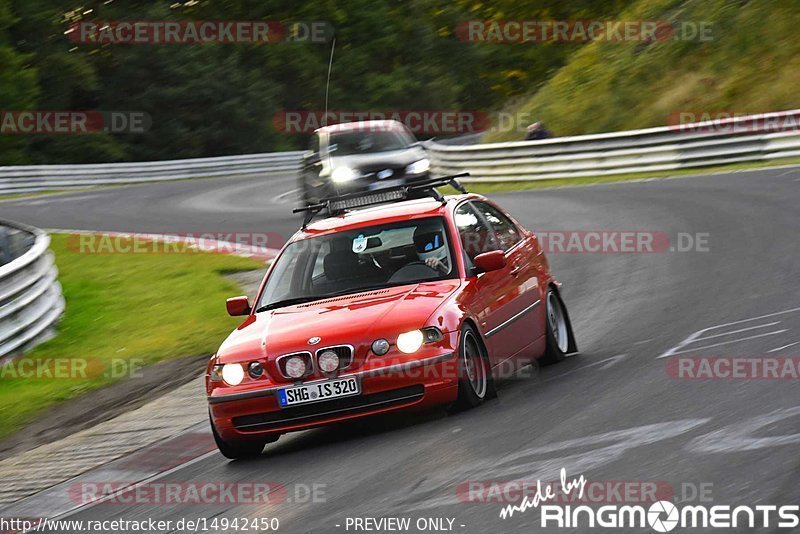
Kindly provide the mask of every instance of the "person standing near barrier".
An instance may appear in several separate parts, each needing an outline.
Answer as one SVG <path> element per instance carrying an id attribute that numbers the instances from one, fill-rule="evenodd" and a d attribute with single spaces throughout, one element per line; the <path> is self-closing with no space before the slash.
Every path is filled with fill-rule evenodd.
<path id="1" fill-rule="evenodd" d="M 538 140 L 547 139 L 553 137 L 550 131 L 546 129 L 544 123 L 538 121 L 529 125 L 526 130 L 525 141 L 534 140 Z"/>

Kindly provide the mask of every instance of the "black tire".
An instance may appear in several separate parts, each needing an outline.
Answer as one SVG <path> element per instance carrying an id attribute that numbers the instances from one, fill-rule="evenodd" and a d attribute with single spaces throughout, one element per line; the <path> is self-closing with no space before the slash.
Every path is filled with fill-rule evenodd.
<path id="1" fill-rule="evenodd" d="M 221 454 L 231 460 L 253 458 L 261 455 L 266 444 L 277 441 L 279 434 L 268 439 L 263 439 L 242 441 L 230 442 L 224 440 L 220 437 L 215 428 L 213 422 L 210 422 L 215 442 Z"/>
<path id="2" fill-rule="evenodd" d="M 311 204 L 313 199 L 311 193 L 309 185 L 305 179 L 301 179 L 299 184 L 300 198 L 301 207 Z"/>
<path id="3" fill-rule="evenodd" d="M 563 361 L 570 350 L 571 340 L 571 331 L 568 316 L 561 300 L 553 288 L 548 288 L 545 299 L 546 344 L 545 355 L 538 361 L 543 365 L 550 365 Z"/>
<path id="4" fill-rule="evenodd" d="M 457 399 L 450 409 L 451 413 L 477 407 L 494 394 L 494 388 L 487 354 L 478 334 L 472 326 L 467 324 L 462 327 L 457 355 L 458 377 L 458 393 Z"/>

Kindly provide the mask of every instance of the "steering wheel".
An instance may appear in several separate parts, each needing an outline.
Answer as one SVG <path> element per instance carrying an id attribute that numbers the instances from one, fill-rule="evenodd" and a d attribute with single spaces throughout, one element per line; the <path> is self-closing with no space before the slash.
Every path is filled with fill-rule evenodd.
<path id="1" fill-rule="evenodd" d="M 440 274 L 438 270 L 430 267 L 423 261 L 413 261 L 406 264 L 395 272 L 389 279 L 390 282 L 395 282 L 407 280 L 414 280 L 427 278 L 431 276 L 431 273 Z"/>

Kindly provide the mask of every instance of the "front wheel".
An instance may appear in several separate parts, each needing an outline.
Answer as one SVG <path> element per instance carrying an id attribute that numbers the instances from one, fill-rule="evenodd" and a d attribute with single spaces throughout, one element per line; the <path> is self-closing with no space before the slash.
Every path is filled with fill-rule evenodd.
<path id="1" fill-rule="evenodd" d="M 547 365 L 563 361 L 566 357 L 570 344 L 570 330 L 567 321 L 567 316 L 560 299 L 556 293 L 552 288 L 548 288 L 546 296 L 546 345 L 545 354 L 540 360 L 541 363 Z"/>
<path id="2" fill-rule="evenodd" d="M 212 421 L 210 421 L 213 435 L 216 444 L 221 454 L 227 458 L 233 460 L 251 458 L 259 456 L 267 443 L 277 441 L 278 435 L 274 436 L 269 439 L 264 439 L 230 442 L 223 439 L 218 433 Z"/>
<path id="3" fill-rule="evenodd" d="M 461 338 L 457 353 L 458 359 L 457 365 L 458 369 L 458 394 L 456 402 L 452 406 L 453 412 L 476 407 L 483 403 L 493 390 L 492 378 L 486 353 L 476 331 L 470 325 L 465 325 L 462 329 L 460 338 Z"/>

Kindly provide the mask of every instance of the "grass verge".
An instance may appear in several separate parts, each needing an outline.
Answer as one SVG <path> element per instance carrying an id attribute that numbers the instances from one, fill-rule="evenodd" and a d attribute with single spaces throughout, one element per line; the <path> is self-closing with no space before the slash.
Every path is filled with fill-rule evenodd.
<path id="1" fill-rule="evenodd" d="M 40 366 L 37 371 L 18 365 L 0 367 L 0 403 L 4 408 L 4 417 L 0 419 L 0 438 L 9 435 L 52 405 L 129 376 L 145 365 L 172 358 L 213 352 L 229 332 L 242 321 L 226 316 L 224 302 L 226 298 L 239 293 L 240 289 L 224 274 L 263 268 L 262 262 L 240 257 L 200 252 L 167 254 L 87 254 L 73 250 L 67 234 L 53 234 L 51 248 L 56 256 L 60 280 L 67 306 L 55 338 L 37 347 L 25 356 L 24 360 Z M 40 376 L 21 378 L 21 371 Z"/>

